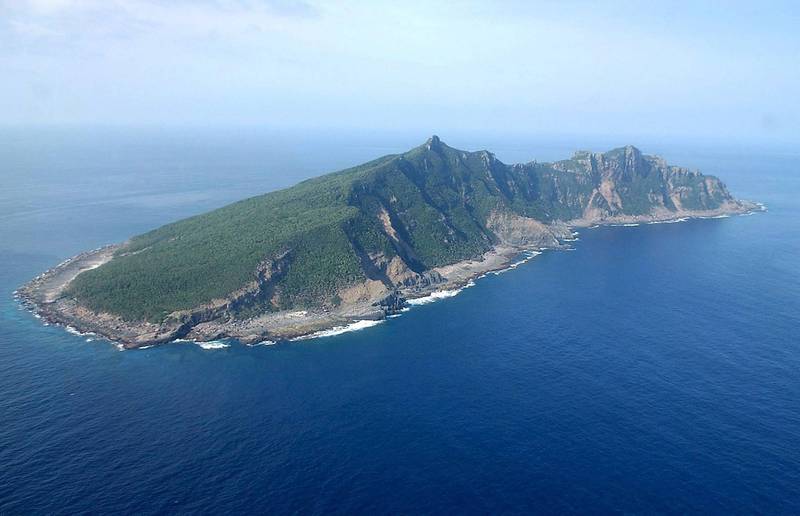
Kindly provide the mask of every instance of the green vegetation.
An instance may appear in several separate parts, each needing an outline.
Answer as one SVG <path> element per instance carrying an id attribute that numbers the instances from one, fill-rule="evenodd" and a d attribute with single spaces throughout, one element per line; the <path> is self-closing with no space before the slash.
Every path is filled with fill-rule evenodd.
<path id="1" fill-rule="evenodd" d="M 398 255 L 417 272 L 479 255 L 494 245 L 496 238 L 485 226 L 492 210 L 510 211 L 543 221 L 568 220 L 581 217 L 602 173 L 616 174 L 617 189 L 627 214 L 647 213 L 653 207 L 653 196 L 663 196 L 667 187 L 661 170 L 636 151 L 637 166 L 626 168 L 626 149 L 617 149 L 604 155 L 607 170 L 597 170 L 590 153 L 577 153 L 573 159 L 553 164 L 505 165 L 488 152 L 466 152 L 450 148 L 434 137 L 429 142 L 404 154 L 387 156 L 360 166 L 309 180 L 287 189 L 244 200 L 211 212 L 176 222 L 131 239 L 107 264 L 79 275 L 67 292 L 94 310 L 112 312 L 130 320 L 160 321 L 171 313 L 225 297 L 255 280 L 258 265 L 285 255 L 288 266 L 273 282 L 271 296 L 239 311 L 243 315 L 254 315 L 257 311 L 340 304 L 340 289 L 376 275 L 370 260 L 381 255 L 387 259 Z M 702 175 L 684 173 L 673 176 L 675 186 L 687 187 L 686 208 L 715 207 L 728 196 L 723 187 L 709 194 Z"/>
<path id="2" fill-rule="evenodd" d="M 108 264 L 80 275 L 70 287 L 70 293 L 91 308 L 118 314 L 128 319 L 160 320 L 173 311 L 191 308 L 208 301 L 223 297 L 255 279 L 254 271 L 260 262 L 290 250 L 291 267 L 285 278 L 287 288 L 281 299 L 281 305 L 301 304 L 306 300 L 329 293 L 333 294 L 337 288 L 363 277 L 357 257 L 349 246 L 342 225 L 359 214 L 355 208 L 347 204 L 348 189 L 353 177 L 372 167 L 374 162 L 344 172 L 301 183 L 295 187 L 244 200 L 205 214 L 171 224 L 134 238 Z"/>

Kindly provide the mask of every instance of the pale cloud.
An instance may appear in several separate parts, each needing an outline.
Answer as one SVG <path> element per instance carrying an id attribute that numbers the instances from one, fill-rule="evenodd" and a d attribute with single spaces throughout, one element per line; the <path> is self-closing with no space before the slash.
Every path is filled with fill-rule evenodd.
<path id="1" fill-rule="evenodd" d="M 50 37 L 54 37 L 60 35 L 58 31 L 45 24 L 20 20 L 11 20 L 9 23 L 11 30 L 15 33 L 23 37 L 37 38 Z"/>
<path id="2" fill-rule="evenodd" d="M 636 127 L 676 131 L 687 125 L 701 132 L 729 131 L 738 126 L 762 129 L 765 114 L 781 120 L 780 128 L 788 133 L 795 129 L 800 111 L 793 92 L 800 90 L 800 73 L 795 65 L 800 47 L 794 3 L 755 11 L 750 4 L 730 2 L 723 8 L 696 9 L 692 4 L 651 4 L 646 11 L 635 1 L 512 2 L 500 4 L 477 2 L 293 2 L 286 0 L 0 0 L 0 113 L 13 122 L 252 123 L 308 125 L 410 126 L 441 127 L 445 125 L 566 130 Z"/>
<path id="3" fill-rule="evenodd" d="M 5 2 L 0 6 L 5 12 L 11 28 L 22 36 L 41 33 L 62 34 L 70 31 L 106 34 L 130 26 L 150 27 L 152 31 L 163 30 L 175 30 L 184 35 L 214 33 L 233 35 L 252 30 L 273 30 L 286 24 L 287 20 L 311 18 L 317 15 L 315 9 L 305 2 L 238 0 L 175 1 L 163 2 L 153 0 L 24 0 L 20 2 Z"/>
<path id="4" fill-rule="evenodd" d="M 26 9 L 35 14 L 51 15 L 55 13 L 69 9 L 79 8 L 82 4 L 86 4 L 88 1 L 80 0 L 9 0 L 3 4 L 18 4 L 22 9 Z"/>

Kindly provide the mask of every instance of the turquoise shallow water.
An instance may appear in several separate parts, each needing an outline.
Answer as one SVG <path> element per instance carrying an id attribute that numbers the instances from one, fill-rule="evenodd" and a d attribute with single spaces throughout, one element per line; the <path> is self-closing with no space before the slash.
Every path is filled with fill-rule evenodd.
<path id="1" fill-rule="evenodd" d="M 210 350 L 183 343 L 129 353 L 40 323 L 13 301 L 12 291 L 32 276 L 73 254 L 236 199 L 414 145 L 420 138 L 305 136 L 209 132 L 86 131 L 8 131 L 0 138 L 0 171 L 5 187 L 0 193 L 0 513 L 51 512 L 273 511 L 278 512 L 799 512 L 800 501 L 800 352 L 796 335 L 800 314 L 800 187 L 796 153 L 774 150 L 651 144 L 644 151 L 662 153 L 670 161 L 720 175 L 735 194 L 767 203 L 767 214 L 672 224 L 583 230 L 572 252 L 546 252 L 512 271 L 480 280 L 457 296 L 421 307 L 369 329 L 328 338 L 253 348 L 238 345 Z M 567 154 L 564 143 L 482 142 L 506 161 L 561 158 Z M 450 145 L 475 148 L 468 138 Z"/>

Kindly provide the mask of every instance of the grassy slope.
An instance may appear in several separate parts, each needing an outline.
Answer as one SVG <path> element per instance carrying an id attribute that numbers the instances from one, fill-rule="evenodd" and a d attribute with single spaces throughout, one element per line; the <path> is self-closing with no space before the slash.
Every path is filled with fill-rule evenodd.
<path id="1" fill-rule="evenodd" d="M 336 303 L 336 290 L 366 278 L 364 256 L 381 253 L 390 258 L 399 253 L 410 266 L 419 271 L 478 255 L 493 246 L 494 236 L 485 229 L 485 220 L 493 209 L 506 209 L 544 221 L 572 219 L 581 215 L 595 184 L 591 173 L 576 161 L 560 162 L 565 170 L 556 170 L 548 164 L 504 165 L 487 152 L 462 152 L 433 140 L 402 155 L 385 157 L 357 167 L 306 181 L 293 187 L 241 201 L 211 212 L 180 221 L 133 238 L 110 263 L 77 276 L 68 292 L 92 309 L 112 312 L 132 320 L 160 320 L 173 311 L 191 308 L 216 298 L 224 297 L 252 280 L 258 263 L 289 251 L 290 268 L 276 286 L 277 305 L 264 308 L 287 308 Z M 635 212 L 645 208 L 647 194 L 664 186 L 655 174 L 622 181 L 620 191 Z M 377 215 L 386 211 L 404 245 L 396 245 L 385 233 Z M 685 177 L 687 187 L 699 181 L 696 177 Z"/>
<path id="2" fill-rule="evenodd" d="M 119 314 L 126 318 L 158 320 L 174 310 L 190 308 L 209 300 L 225 296 L 253 279 L 256 267 L 264 259 L 291 249 L 293 264 L 284 280 L 288 287 L 284 302 L 290 305 L 363 277 L 358 261 L 350 248 L 342 226 L 357 215 L 357 210 L 347 204 L 349 188 L 355 178 L 389 157 L 365 165 L 301 183 L 291 188 L 247 199 L 211 212 L 176 222 L 136 237 L 109 263 L 79 276 L 71 287 L 72 294 L 92 308 Z"/>

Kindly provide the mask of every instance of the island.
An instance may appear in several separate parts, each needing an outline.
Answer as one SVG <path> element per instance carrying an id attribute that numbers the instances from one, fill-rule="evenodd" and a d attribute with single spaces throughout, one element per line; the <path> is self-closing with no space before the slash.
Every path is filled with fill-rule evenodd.
<path id="1" fill-rule="evenodd" d="M 570 159 L 549 163 L 504 164 L 488 151 L 470 152 L 451 148 L 434 135 L 419 147 L 299 183 L 293 187 L 249 198 L 207 213 L 172 223 L 126 241 L 80 254 L 39 275 L 17 291 L 17 296 L 40 318 L 78 331 L 93 333 L 132 349 L 180 340 L 207 342 L 231 338 L 249 344 L 300 338 L 325 330 L 387 318 L 422 298 L 449 295 L 482 274 L 506 268 L 526 253 L 569 246 L 576 228 L 606 224 L 634 224 L 748 213 L 759 208 L 755 203 L 734 199 L 720 179 L 677 166 L 628 146 L 602 153 L 578 152 Z"/>

